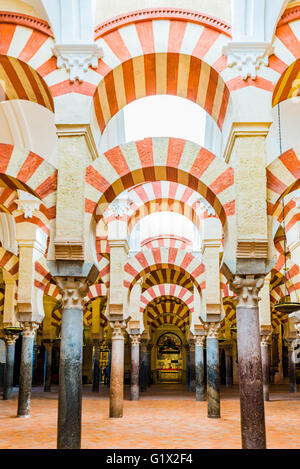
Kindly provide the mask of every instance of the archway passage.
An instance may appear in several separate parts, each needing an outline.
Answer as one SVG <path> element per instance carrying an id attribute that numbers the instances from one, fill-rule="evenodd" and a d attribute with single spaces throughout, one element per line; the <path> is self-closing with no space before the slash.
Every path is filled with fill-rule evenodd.
<path id="1" fill-rule="evenodd" d="M 185 360 L 184 359 L 183 342 L 175 327 L 173 330 L 169 331 L 161 329 L 157 336 L 154 346 L 154 352 L 152 356 L 152 364 L 156 367 L 152 371 L 154 374 L 154 382 L 157 384 L 163 384 L 176 383 L 181 384 L 183 380 L 184 364 Z"/>

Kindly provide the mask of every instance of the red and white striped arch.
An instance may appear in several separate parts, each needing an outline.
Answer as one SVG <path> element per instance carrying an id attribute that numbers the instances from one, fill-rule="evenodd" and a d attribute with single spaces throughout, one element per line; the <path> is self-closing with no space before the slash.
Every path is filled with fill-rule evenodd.
<path id="1" fill-rule="evenodd" d="M 19 189 L 33 194 L 41 199 L 47 210 L 48 219 L 55 219 L 56 211 L 57 172 L 53 166 L 38 155 L 28 150 L 7 144 L 0 143 L 0 175 L 1 185 L 13 191 Z"/>
<path id="2" fill-rule="evenodd" d="M 281 199 L 293 191 L 300 187 L 300 147 L 288 150 L 267 166 L 267 193 L 268 215 L 278 218 L 282 210 L 281 203 Z"/>
<path id="3" fill-rule="evenodd" d="M 200 291 L 205 289 L 205 268 L 203 264 L 190 253 L 174 248 L 155 248 L 154 250 L 146 249 L 138 253 L 127 262 L 124 267 L 124 287 L 129 289 L 129 292 L 135 283 L 145 274 L 159 269 L 170 268 L 186 273 L 190 276 L 194 283 Z"/>
<path id="4" fill-rule="evenodd" d="M 225 119 L 230 93 L 219 72 L 226 67 L 226 61 L 222 55 L 222 46 L 228 43 L 229 27 L 217 27 L 222 23 L 216 19 L 205 21 L 203 15 L 179 9 L 158 9 L 154 8 L 124 15 L 98 27 L 96 41 L 104 52 L 104 56 L 99 62 L 97 71 L 101 80 L 94 97 L 95 114 L 101 134 L 109 121 L 118 111 L 131 102 L 142 97 L 158 94 L 172 94 L 192 100 L 204 108 L 215 120 L 221 129 Z"/>
<path id="5" fill-rule="evenodd" d="M 8 251 L 2 247 L 0 247 L 0 267 L 6 271 L 11 275 L 14 280 L 17 280 L 18 278 L 19 262 L 19 258 L 15 255 L 12 252 Z"/>
<path id="6" fill-rule="evenodd" d="M 192 241 L 186 238 L 174 235 L 157 235 L 159 236 L 151 237 L 146 239 L 141 242 L 141 248 L 153 249 L 156 248 L 163 248 L 161 247 L 169 248 L 184 249 L 182 250 L 192 251 Z"/>
<path id="7" fill-rule="evenodd" d="M 178 285 L 172 284 L 160 284 L 149 288 L 149 289 L 145 290 L 141 296 L 141 302 L 140 311 L 142 314 L 149 303 L 156 298 L 164 296 L 176 297 L 183 301 L 189 308 L 192 313 L 193 311 L 193 299 L 194 301 L 193 295 L 190 291 L 183 287 Z"/>
<path id="8" fill-rule="evenodd" d="M 89 289 L 88 294 L 84 299 L 86 303 L 91 301 L 97 298 L 102 297 L 106 297 L 107 295 L 107 289 L 105 284 L 104 283 L 102 284 L 97 284 L 91 285 Z"/>
<path id="9" fill-rule="evenodd" d="M 147 319 L 147 323 L 150 327 L 152 332 L 159 327 L 165 324 L 170 324 L 179 327 L 184 333 L 190 322 L 190 316 L 191 312 L 189 308 L 183 301 L 179 301 L 175 298 L 171 296 L 172 297 L 162 297 L 167 301 L 160 302 L 160 298 L 153 299 L 146 308 Z"/>
<path id="10" fill-rule="evenodd" d="M 177 182 L 187 186 L 191 189 L 200 193 L 210 204 L 214 209 L 223 225 L 235 214 L 234 179 L 234 173 L 233 168 L 204 148 L 194 143 L 182 139 L 154 137 L 122 145 L 108 151 L 87 168 L 86 175 L 86 196 L 85 211 L 93 215 L 98 204 L 106 208 L 120 193 L 129 188 L 141 183 L 159 180 Z"/>

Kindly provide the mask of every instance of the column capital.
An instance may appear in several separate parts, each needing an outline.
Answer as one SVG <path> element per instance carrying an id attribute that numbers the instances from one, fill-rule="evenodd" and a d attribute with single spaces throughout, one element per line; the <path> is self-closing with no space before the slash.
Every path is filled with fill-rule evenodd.
<path id="1" fill-rule="evenodd" d="M 123 332 L 126 328 L 126 322 L 125 320 L 123 321 L 112 321 L 110 322 L 110 326 L 112 330 L 112 339 L 120 339 L 124 337 L 123 334 Z"/>
<path id="2" fill-rule="evenodd" d="M 130 339 L 131 341 L 131 345 L 136 346 L 134 345 L 139 345 L 141 337 L 141 335 L 139 334 L 129 334 Z"/>
<path id="3" fill-rule="evenodd" d="M 221 322 L 210 322 L 212 323 L 207 323 L 207 339 L 211 338 L 218 339 L 219 331 L 221 327 Z"/>
<path id="4" fill-rule="evenodd" d="M 258 306 L 258 302 L 260 299 L 258 295 L 259 290 L 263 287 L 264 283 L 264 275 L 257 275 L 259 276 L 251 275 L 235 275 L 233 279 L 230 283 L 230 288 L 237 296 L 237 306 L 247 307 L 254 308 Z"/>
<path id="5" fill-rule="evenodd" d="M 89 283 L 85 278 L 75 277 L 66 277 L 55 277 L 62 299 L 63 308 L 66 309 L 79 308 L 83 307 L 84 303 L 84 299 L 88 293 L 89 287 Z"/>
<path id="6" fill-rule="evenodd" d="M 11 334 L 6 334 L 8 335 L 4 335 L 3 338 L 6 344 L 6 345 L 10 346 L 8 345 L 15 345 L 16 341 L 17 340 L 19 335 Z"/>
<path id="7" fill-rule="evenodd" d="M 206 335 L 196 335 L 198 336 L 194 336 L 194 340 L 195 346 L 200 346 L 198 347 L 204 348 L 206 341 Z"/>
<path id="8" fill-rule="evenodd" d="M 272 333 L 267 334 L 261 335 L 260 339 L 261 341 L 261 346 L 264 347 L 268 347 L 270 344 Z"/>
<path id="9" fill-rule="evenodd" d="M 23 322 L 22 321 L 21 326 L 23 329 L 23 333 L 22 331 L 23 337 L 34 338 L 36 330 L 39 328 L 40 324 L 35 322 Z"/>

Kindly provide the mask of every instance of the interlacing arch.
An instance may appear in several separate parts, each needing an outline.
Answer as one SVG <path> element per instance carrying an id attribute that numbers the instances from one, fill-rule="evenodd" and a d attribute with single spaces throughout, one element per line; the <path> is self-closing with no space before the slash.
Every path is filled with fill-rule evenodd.
<path id="1" fill-rule="evenodd" d="M 147 323 L 153 331 L 164 324 L 168 324 L 175 325 L 185 332 L 186 328 L 189 324 L 190 316 L 191 312 L 189 307 L 183 300 L 169 295 L 165 296 L 161 296 L 154 299 L 148 304 L 145 310 L 145 313 L 147 317 Z"/>
<path id="2" fill-rule="evenodd" d="M 171 268 L 166 268 L 164 269 L 158 269 L 149 273 L 145 278 L 142 285 L 142 291 L 146 290 L 157 285 L 166 284 L 175 284 L 181 287 L 183 287 L 191 293 L 193 293 L 194 285 L 193 281 L 187 272 L 182 272 L 178 270 L 175 270 Z"/>
<path id="3" fill-rule="evenodd" d="M 124 267 L 124 287 L 129 289 L 130 292 L 135 283 L 146 274 L 158 269 L 169 268 L 183 272 L 187 272 L 200 292 L 205 288 L 205 268 L 203 264 L 190 253 L 174 248 L 155 248 L 154 250 L 146 249 L 138 253 L 133 257 L 128 260 Z"/>
<path id="4" fill-rule="evenodd" d="M 19 265 L 19 259 L 16 255 L 0 246 L 0 267 L 6 271 L 11 275 L 13 279 L 17 281 L 18 277 Z"/>
<path id="5" fill-rule="evenodd" d="M 193 305 L 194 296 L 190 291 L 183 287 L 179 285 L 171 284 L 160 284 L 149 288 L 142 293 L 141 297 L 141 301 L 140 312 L 143 314 L 146 307 L 150 303 L 155 299 L 161 297 L 173 297 L 177 298 L 181 300 L 189 307 L 191 312 L 194 310 Z"/>
<path id="6" fill-rule="evenodd" d="M 235 213 L 234 182 L 234 173 L 233 168 L 204 148 L 194 143 L 182 139 L 159 137 L 155 138 L 148 138 L 141 141 L 127 143 L 110 150 L 96 160 L 86 169 L 86 196 L 85 209 L 87 213 L 94 214 L 99 203 L 102 207 L 103 213 L 108 205 L 124 190 L 141 183 L 160 180 L 177 182 L 187 186 L 201 194 L 212 206 L 224 226 Z"/>

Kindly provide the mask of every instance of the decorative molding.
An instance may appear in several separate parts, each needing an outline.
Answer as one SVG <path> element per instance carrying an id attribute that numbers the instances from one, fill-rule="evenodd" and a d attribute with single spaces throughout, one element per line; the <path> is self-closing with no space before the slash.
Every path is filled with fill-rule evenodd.
<path id="1" fill-rule="evenodd" d="M 195 336 L 194 339 L 195 346 L 197 346 L 203 348 L 205 347 L 206 339 L 206 335 L 197 335 L 199 336 Z"/>
<path id="2" fill-rule="evenodd" d="M 236 252 L 237 258 L 262 258 L 264 259 L 268 257 L 268 240 L 260 239 L 243 240 L 239 239 L 237 242 L 237 250 Z"/>
<path id="3" fill-rule="evenodd" d="M 89 67 L 96 68 L 98 67 L 98 61 L 103 55 L 102 49 L 96 44 L 56 44 L 52 49 L 53 54 L 57 57 L 57 68 L 63 68 L 70 73 L 70 82 L 74 82 L 77 78 L 80 82 L 84 81 L 84 74 L 88 71 Z"/>
<path id="4" fill-rule="evenodd" d="M 34 17 L 21 13 L 6 11 L 0 11 L 0 23 L 5 23 L 14 24 L 18 26 L 24 26 L 29 28 L 34 29 L 51 37 L 54 38 L 54 35 L 49 24 L 45 21 L 39 18 Z"/>
<path id="5" fill-rule="evenodd" d="M 300 3 L 298 2 L 297 4 L 287 8 L 283 14 L 277 25 L 277 29 L 278 28 L 287 24 L 293 21 L 299 20 L 300 18 Z"/>
<path id="6" fill-rule="evenodd" d="M 22 211 L 24 214 L 24 218 L 29 218 L 31 219 L 33 217 L 33 213 L 39 210 L 41 203 L 39 200 L 31 200 L 27 199 L 29 200 L 15 200 L 15 201 L 18 206 L 18 210 Z"/>
<path id="7" fill-rule="evenodd" d="M 248 275 L 243 276 L 236 275 L 230 283 L 230 288 L 237 296 L 237 303 L 236 307 L 240 307 L 251 308 L 258 307 L 258 302 L 260 299 L 258 295 L 259 290 L 263 287 L 264 283 L 264 276 L 260 276 Z"/>
<path id="8" fill-rule="evenodd" d="M 62 295 L 62 299 L 63 309 L 83 308 L 84 304 L 84 298 L 87 294 L 90 285 L 86 278 L 80 277 L 64 277 L 56 276 L 55 279 L 61 295 Z"/>
<path id="9" fill-rule="evenodd" d="M 36 330 L 39 328 L 40 324 L 35 322 L 20 322 L 22 329 L 23 327 L 23 331 L 22 333 L 23 337 L 32 338 L 34 338 Z"/>
<path id="10" fill-rule="evenodd" d="M 3 338 L 4 339 L 7 346 L 10 346 L 15 345 L 17 338 L 18 340 L 19 334 L 10 334 L 8 335 L 4 335 Z"/>
<path id="11" fill-rule="evenodd" d="M 87 145 L 91 156 L 91 160 L 96 160 L 99 156 L 98 150 L 90 124 L 56 124 L 57 130 L 57 136 L 59 137 L 80 136 L 84 136 Z"/>
<path id="12" fill-rule="evenodd" d="M 118 321 L 110 321 L 110 326 L 112 329 L 112 340 L 117 339 L 124 339 L 123 331 L 127 328 L 126 327 L 127 321 L 120 321 L 116 320 Z"/>
<path id="13" fill-rule="evenodd" d="M 241 73 L 243 80 L 247 80 L 249 77 L 255 81 L 257 77 L 257 73 L 261 66 L 265 66 L 268 67 L 269 61 L 269 56 L 275 52 L 272 44 L 265 42 L 232 42 L 223 47 L 223 54 L 228 57 L 227 67 L 236 67 Z"/>
<path id="14" fill-rule="evenodd" d="M 134 346 L 139 346 L 140 341 L 141 337 L 141 335 L 139 334 L 129 334 L 130 339 L 131 341 L 131 345 Z"/>
<path id="15" fill-rule="evenodd" d="M 211 338 L 218 339 L 219 333 L 219 331 L 221 328 L 222 323 L 220 322 L 210 322 L 212 323 L 207 323 L 207 339 Z"/>
<path id="16" fill-rule="evenodd" d="M 261 346 L 264 347 L 268 347 L 271 343 L 271 338 L 272 334 L 271 332 L 268 334 L 261 335 Z"/>
<path id="17" fill-rule="evenodd" d="M 103 213 L 104 218 L 109 218 L 107 217 L 113 216 L 116 218 L 121 218 L 124 216 L 128 215 L 130 208 L 130 200 L 128 199 L 121 199 L 117 198 L 110 204 L 108 209 Z"/>
<path id="18" fill-rule="evenodd" d="M 155 8 L 139 10 L 118 16 L 102 23 L 95 28 L 95 39 L 98 39 L 104 35 L 113 31 L 121 27 L 129 25 L 133 23 L 152 20 L 166 19 L 181 21 L 187 21 L 198 24 L 203 26 L 207 26 L 219 32 L 231 37 L 231 26 L 227 23 L 215 17 L 192 10 L 188 10 L 179 8 L 164 8 Z"/>

